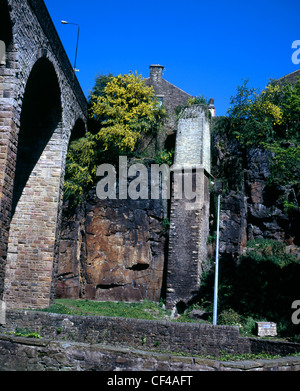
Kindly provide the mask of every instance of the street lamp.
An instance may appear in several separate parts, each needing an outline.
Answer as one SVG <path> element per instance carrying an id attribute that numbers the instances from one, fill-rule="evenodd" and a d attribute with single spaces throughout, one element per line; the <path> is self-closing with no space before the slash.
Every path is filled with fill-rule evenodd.
<path id="1" fill-rule="evenodd" d="M 79 26 L 78 27 L 77 41 L 76 48 L 75 58 L 74 67 L 74 72 L 78 72 L 80 71 L 76 69 L 77 58 L 78 48 L 79 38 L 80 30 L 80 26 L 79 24 L 68 22 L 63 20 L 62 19 L 61 24 L 66 24 Z"/>
<path id="2" fill-rule="evenodd" d="M 213 325 L 217 325 L 217 317 L 218 297 L 218 284 L 219 264 L 219 237 L 220 217 L 220 210 L 221 196 L 219 193 L 218 198 L 217 221 L 217 228 L 216 249 L 216 253 L 215 272 L 214 293 L 213 317 Z"/>

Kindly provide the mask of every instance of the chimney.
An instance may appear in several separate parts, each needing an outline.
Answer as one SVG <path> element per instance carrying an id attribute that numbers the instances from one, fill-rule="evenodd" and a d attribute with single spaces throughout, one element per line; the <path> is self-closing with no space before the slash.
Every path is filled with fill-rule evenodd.
<path id="1" fill-rule="evenodd" d="M 156 64 L 158 65 L 153 64 L 155 65 L 150 65 L 150 77 L 151 81 L 156 82 L 160 82 L 162 80 L 162 76 L 164 68 L 164 66 L 160 65 Z"/>
<path id="2" fill-rule="evenodd" d="M 214 100 L 212 97 L 209 102 L 209 104 L 208 108 L 211 113 L 212 117 L 215 117 L 215 109 Z"/>

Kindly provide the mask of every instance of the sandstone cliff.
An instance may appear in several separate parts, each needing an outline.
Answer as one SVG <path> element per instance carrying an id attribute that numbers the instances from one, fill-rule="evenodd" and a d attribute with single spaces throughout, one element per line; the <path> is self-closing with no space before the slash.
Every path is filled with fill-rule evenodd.
<path id="1" fill-rule="evenodd" d="M 165 277 L 167 270 L 168 237 L 164 225 L 167 221 L 167 206 L 159 200 L 122 201 L 118 200 L 100 201 L 93 193 L 87 203 L 72 216 L 65 214 L 61 235 L 58 275 L 57 298 L 82 298 L 100 300 L 113 300 L 136 301 L 144 299 L 159 301 L 165 294 Z M 222 197 L 220 223 L 220 256 L 237 261 L 239 257 L 245 251 L 248 241 L 255 239 L 269 239 L 284 242 L 288 252 L 299 256 L 300 236 L 297 226 L 299 219 L 299 210 L 285 210 L 282 198 L 289 190 L 279 186 L 270 186 L 268 182 L 270 175 L 270 152 L 254 147 L 242 151 L 237 143 L 214 133 L 212 141 L 212 173 L 215 178 L 215 187 L 211 188 L 210 203 L 210 226 L 211 238 L 214 237 L 216 218 L 216 192 L 222 189 Z M 208 254 L 209 258 L 214 259 L 214 248 L 210 243 Z"/>
<path id="2" fill-rule="evenodd" d="M 222 189 L 222 201 L 220 223 L 220 251 L 222 255 L 236 259 L 242 254 L 246 247 L 248 241 L 255 239 L 269 239 L 284 242 L 287 246 L 287 250 L 294 254 L 299 254 L 300 236 L 296 226 L 299 219 L 299 211 L 295 209 L 286 210 L 282 198 L 291 190 L 280 186 L 269 185 L 271 162 L 270 152 L 258 147 L 250 147 L 243 151 L 236 142 L 214 133 L 213 137 L 212 166 L 212 172 L 215 178 L 217 192 Z M 211 201 L 211 211 L 214 215 L 214 205 Z"/>
<path id="3" fill-rule="evenodd" d="M 82 298 L 94 300 L 104 300 L 137 301 L 146 299 L 158 302 L 161 298 L 165 263 L 166 240 L 165 231 L 163 225 L 165 213 L 164 207 L 160 201 L 156 200 L 100 200 L 94 195 L 73 217 L 65 215 L 64 219 L 60 245 L 60 258 L 59 263 L 57 297 L 66 298 Z"/>

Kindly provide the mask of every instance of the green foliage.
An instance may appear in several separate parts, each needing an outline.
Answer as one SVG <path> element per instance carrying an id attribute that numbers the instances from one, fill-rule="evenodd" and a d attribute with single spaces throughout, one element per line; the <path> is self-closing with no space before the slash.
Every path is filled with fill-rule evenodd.
<path id="1" fill-rule="evenodd" d="M 220 135 L 224 134 L 230 139 L 236 141 L 242 150 L 254 146 L 266 149 L 270 151 L 272 156 L 271 173 L 269 181 L 269 185 L 276 185 L 283 186 L 290 190 L 289 194 L 293 193 L 293 199 L 284 199 L 286 208 L 298 208 L 299 201 L 300 181 L 299 175 L 300 161 L 300 149 L 299 145 L 300 137 L 300 78 L 295 85 L 280 85 L 271 80 L 263 91 L 248 86 L 248 81 L 244 81 L 243 85 L 238 87 L 236 95 L 231 98 L 231 105 L 226 117 L 221 118 L 215 122 L 214 133 Z"/>
<path id="2" fill-rule="evenodd" d="M 273 141 L 277 134 L 278 128 L 282 123 L 283 114 L 281 109 L 278 105 L 280 97 L 280 87 L 270 82 L 267 86 L 265 90 L 261 91 L 257 89 L 248 87 L 248 79 L 243 84 L 237 88 L 237 94 L 231 98 L 230 104 L 231 106 L 227 113 L 230 121 L 227 125 L 227 131 L 244 146 L 258 144 L 262 141 L 268 142 Z"/>
<path id="3" fill-rule="evenodd" d="M 116 163 L 119 155 L 133 156 L 136 151 L 140 139 L 148 134 L 156 134 L 165 116 L 165 110 L 159 104 L 152 87 L 145 86 L 143 77 L 130 73 L 115 77 L 111 74 L 98 76 L 90 96 L 90 130 L 84 137 L 74 141 L 70 144 L 67 157 L 64 198 L 69 201 L 70 208 L 80 205 L 88 192 L 96 182 L 96 169 L 102 163 Z"/>
<path id="4" fill-rule="evenodd" d="M 280 355 L 274 355 L 266 353 L 259 353 L 255 354 L 251 353 L 238 354 L 234 354 L 228 353 L 224 351 L 220 351 L 220 356 L 217 358 L 222 361 L 235 361 L 250 360 L 271 359 L 280 358 Z"/>
<path id="5" fill-rule="evenodd" d="M 65 200 L 69 200 L 72 205 L 77 206 L 82 202 L 83 196 L 93 184 L 95 177 L 97 168 L 96 164 L 97 160 L 97 145 L 91 134 L 87 134 L 87 136 L 74 141 L 70 145 L 67 156 L 65 176 L 64 195 Z"/>
<path id="6" fill-rule="evenodd" d="M 287 199 L 283 199 L 285 209 L 299 209 L 298 199 L 297 195 L 300 190 L 300 145 L 297 145 L 289 143 L 281 143 L 276 141 L 271 144 L 263 143 L 264 148 L 272 151 L 273 159 L 271 173 L 268 183 L 271 185 L 280 185 L 286 187 L 291 195 L 291 200 Z"/>
<path id="7" fill-rule="evenodd" d="M 163 151 L 159 151 L 156 156 L 155 159 L 155 163 L 160 165 L 164 164 L 168 164 L 170 166 L 173 164 L 174 150 L 168 151 L 165 148 Z"/>
<path id="8" fill-rule="evenodd" d="M 248 79 L 243 84 L 237 88 L 237 94 L 231 98 L 230 104 L 231 104 L 226 116 L 217 126 L 236 139 L 244 146 L 251 145 L 258 145 L 262 142 L 268 143 L 276 141 L 294 141 L 299 140 L 299 129 L 300 125 L 299 121 L 300 101 L 299 97 L 300 91 L 300 79 L 294 86 L 288 85 L 281 86 L 272 81 L 270 81 L 265 89 L 261 91 L 248 86 Z"/>
<path id="9" fill-rule="evenodd" d="M 189 98 L 186 106 L 179 105 L 174 109 L 177 121 L 179 120 L 184 110 L 189 106 L 200 104 L 207 106 L 209 105 L 209 101 L 202 95 L 200 95 L 198 96 Z"/>
<path id="10" fill-rule="evenodd" d="M 91 116 L 97 120 L 99 124 L 99 130 L 97 134 L 97 138 L 104 147 L 104 150 L 108 150 L 117 154 L 123 153 L 128 154 L 133 152 L 141 135 L 150 132 L 157 132 L 161 120 L 164 116 L 165 110 L 159 103 L 155 96 L 153 88 L 146 86 L 142 77 L 132 73 L 112 77 L 104 88 L 104 92 L 102 96 L 92 97 Z"/>
<path id="11" fill-rule="evenodd" d="M 22 337 L 31 338 L 40 339 L 41 337 L 38 333 L 34 332 L 32 332 L 27 328 L 23 329 L 18 327 L 16 327 L 15 336 L 19 336 Z"/>
<path id="12" fill-rule="evenodd" d="M 231 260 L 224 257 L 220 259 L 219 287 L 218 292 L 218 307 L 219 321 L 223 324 L 242 324 L 241 330 L 246 336 L 253 331 L 253 322 L 266 320 L 275 322 L 279 325 L 278 332 L 281 337 L 297 335 L 297 327 L 291 323 L 291 304 L 298 297 L 299 289 L 300 260 L 287 253 L 285 244 L 277 241 L 263 239 L 248 242 L 247 251 L 240 259 L 238 264 Z M 209 302 L 213 303 L 214 275 L 214 270 L 206 275 L 201 288 L 201 297 Z"/>
<path id="13" fill-rule="evenodd" d="M 91 106 L 95 101 L 96 101 L 99 96 L 104 96 L 105 94 L 105 88 L 107 85 L 111 80 L 114 77 L 112 73 L 110 73 L 106 75 L 104 74 L 99 74 L 95 79 L 95 84 L 91 92 L 90 91 L 89 102 Z"/>
<path id="14" fill-rule="evenodd" d="M 163 226 L 162 232 L 163 234 L 167 234 L 169 230 L 170 226 L 170 221 L 168 217 L 167 217 L 163 219 L 162 224 L 162 228 Z"/>
<path id="15" fill-rule="evenodd" d="M 199 96 L 189 98 L 188 103 L 188 105 L 192 105 L 201 104 L 208 105 L 208 101 L 203 95 L 199 95 Z"/>
<path id="16" fill-rule="evenodd" d="M 229 308 L 228 310 L 224 310 L 219 314 L 218 323 L 219 324 L 224 325 L 228 325 L 237 326 L 241 327 L 242 319 L 241 315 L 240 315 L 235 311 L 233 309 Z"/>
<path id="17" fill-rule="evenodd" d="M 164 319 L 165 317 L 170 315 L 170 311 L 163 309 L 161 305 L 147 300 L 139 303 L 113 302 L 98 302 L 86 300 L 59 299 L 50 307 L 40 311 L 46 312 L 75 315 L 90 316 L 96 316 L 121 317 L 152 320 L 159 319 Z"/>

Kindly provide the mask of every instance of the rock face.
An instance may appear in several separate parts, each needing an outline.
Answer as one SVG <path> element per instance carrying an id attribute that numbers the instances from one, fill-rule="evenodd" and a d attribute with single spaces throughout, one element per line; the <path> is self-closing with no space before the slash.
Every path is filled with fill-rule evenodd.
<path id="1" fill-rule="evenodd" d="M 193 287 L 193 279 L 197 274 L 183 260 L 183 255 L 192 260 L 197 251 L 190 244 L 177 250 L 171 243 L 177 240 L 170 235 L 170 243 L 163 226 L 167 215 L 167 206 L 161 200 L 117 200 L 101 201 L 93 197 L 83 209 L 77 211 L 77 216 L 65 217 L 61 234 L 59 261 L 57 297 L 108 300 L 138 301 L 144 299 L 156 301 L 167 294 L 167 288 L 175 288 L 181 292 L 189 292 Z M 300 235 L 296 225 L 300 214 L 296 210 L 286 211 L 281 197 L 289 190 L 281 187 L 272 187 L 267 183 L 270 176 L 270 154 L 259 148 L 250 148 L 246 151 L 241 151 L 236 142 L 214 134 L 212 142 L 212 174 L 215 179 L 215 187 L 222 186 L 222 195 L 220 225 L 220 255 L 224 258 L 238 261 L 239 257 L 245 251 L 248 240 L 259 239 L 269 239 L 284 242 L 288 252 L 299 256 Z M 173 274 L 182 285 L 169 286 L 166 276 L 172 265 L 169 255 L 173 248 L 178 260 Z M 212 224 L 216 221 L 215 199 L 211 190 L 209 210 Z M 184 232 L 179 235 L 189 238 L 187 227 L 198 229 L 197 225 L 182 223 L 177 224 Z M 214 259 L 215 254 L 213 245 L 204 243 L 203 248 L 207 244 L 208 258 Z M 209 194 L 207 189 L 206 200 L 208 205 Z M 212 235 L 215 227 L 211 226 L 210 231 Z"/>
<path id="2" fill-rule="evenodd" d="M 270 168 L 271 157 L 269 152 L 260 148 L 252 147 L 242 152 L 236 143 L 228 140 L 223 136 L 215 135 L 213 142 L 213 175 L 222 182 L 223 191 L 220 220 L 220 253 L 235 260 L 243 253 L 249 240 L 258 239 L 267 239 L 281 241 L 288 245 L 287 249 L 296 255 L 299 251 L 300 240 L 299 233 L 296 229 L 296 222 L 300 215 L 296 210 L 286 211 L 283 204 L 282 197 L 288 190 L 279 186 L 269 186 L 268 181 L 271 173 Z"/>
<path id="3" fill-rule="evenodd" d="M 60 247 L 60 259 L 58 287 L 57 293 L 58 297 L 76 298 L 80 297 L 93 300 L 139 301 L 145 299 L 156 301 L 160 300 L 163 281 L 165 258 L 165 247 L 166 241 L 163 225 L 165 210 L 160 200 L 101 200 L 94 198 L 94 200 L 88 203 L 85 211 L 71 221 L 67 219 Z"/>
<path id="4" fill-rule="evenodd" d="M 162 225 L 163 217 L 163 209 L 159 203 L 148 201 L 119 200 L 115 201 L 98 202 L 95 206 L 89 206 L 86 223 L 86 244 L 87 248 L 86 265 L 86 276 L 88 284 L 86 286 L 86 296 L 91 299 L 106 300 L 138 301 L 144 298 L 155 301 L 159 301 L 161 291 L 164 266 L 164 241 L 162 237 L 163 229 Z"/>

